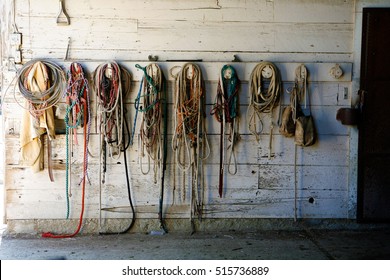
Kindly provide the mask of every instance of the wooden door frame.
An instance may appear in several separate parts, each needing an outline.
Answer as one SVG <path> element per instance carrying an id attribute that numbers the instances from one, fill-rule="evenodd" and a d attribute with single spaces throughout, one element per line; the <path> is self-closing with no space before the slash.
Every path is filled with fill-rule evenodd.
<path id="1" fill-rule="evenodd" d="M 360 71 L 359 70 L 358 88 L 356 91 L 357 93 L 360 89 L 367 90 L 368 86 L 367 68 L 369 52 L 369 42 L 366 42 L 366 38 L 368 35 L 369 30 L 368 19 L 368 12 L 382 11 L 385 9 L 390 10 L 390 7 L 363 7 L 361 13 L 361 19 L 360 24 L 361 36 L 359 36 L 361 47 L 359 57 L 360 61 L 359 65 Z M 372 222 L 379 222 L 383 221 L 382 219 L 368 218 L 364 218 L 364 175 L 363 177 L 364 169 L 364 162 L 363 151 L 364 144 L 360 138 L 359 131 L 357 133 L 358 142 L 357 149 L 358 156 L 357 175 L 357 194 L 356 217 L 357 221 L 361 223 Z M 357 24 L 354 29 L 358 28 Z"/>
<path id="2" fill-rule="evenodd" d="M 352 50 L 353 57 L 350 59 L 353 61 L 351 93 L 351 105 L 353 106 L 357 104 L 359 98 L 358 93 L 360 86 L 361 56 L 362 52 L 361 48 L 362 42 L 363 16 L 363 8 L 390 8 L 390 3 L 383 0 L 369 1 L 356 0 L 355 5 L 355 9 L 353 12 L 355 16 L 354 35 Z M 349 133 L 349 161 L 348 186 L 347 219 L 357 219 L 357 213 L 358 173 L 358 146 L 359 132 L 357 126 L 351 126 Z"/>

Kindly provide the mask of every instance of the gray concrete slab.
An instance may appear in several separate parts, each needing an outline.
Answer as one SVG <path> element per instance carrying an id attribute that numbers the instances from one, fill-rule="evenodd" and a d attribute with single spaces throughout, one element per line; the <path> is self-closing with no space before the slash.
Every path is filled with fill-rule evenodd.
<path id="1" fill-rule="evenodd" d="M 95 235 L 80 236 L 66 239 L 48 239 L 37 236 L 17 236 L 6 235 L 2 237 L 0 247 L 0 260 L 39 260 L 58 259 L 81 260 L 181 260 L 193 259 L 198 260 L 233 260 L 237 259 L 296 260 L 316 260 L 339 259 L 344 260 L 367 259 L 390 259 L 390 228 L 383 229 L 357 230 L 306 230 L 282 231 L 275 230 L 269 231 L 242 232 L 196 233 L 191 235 L 184 233 L 170 233 L 160 236 L 135 233 L 103 236 Z"/>

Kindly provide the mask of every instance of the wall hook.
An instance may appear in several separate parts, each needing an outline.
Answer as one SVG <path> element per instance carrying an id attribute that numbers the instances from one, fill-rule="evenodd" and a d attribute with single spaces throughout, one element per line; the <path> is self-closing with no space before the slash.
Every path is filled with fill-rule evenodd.
<path id="1" fill-rule="evenodd" d="M 241 62 L 240 58 L 236 55 L 233 55 L 233 59 L 232 62 Z"/>
<path id="2" fill-rule="evenodd" d="M 149 55 L 148 58 L 149 61 L 158 61 L 158 56 Z"/>
<path id="3" fill-rule="evenodd" d="M 70 25 L 70 19 L 66 11 L 64 4 L 64 0 L 59 0 L 59 12 L 56 19 L 57 25 L 66 26 L 66 25 Z M 66 19 L 62 19 L 61 16 L 62 14 L 65 18 Z"/>
<path id="4" fill-rule="evenodd" d="M 69 54 L 71 39 L 72 38 L 68 37 L 67 46 L 64 58 L 64 61 L 67 61 L 69 58 Z"/>

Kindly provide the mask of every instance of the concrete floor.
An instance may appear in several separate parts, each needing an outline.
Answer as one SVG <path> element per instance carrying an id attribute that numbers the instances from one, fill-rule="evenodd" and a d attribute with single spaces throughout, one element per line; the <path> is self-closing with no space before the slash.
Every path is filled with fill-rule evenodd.
<path id="1" fill-rule="evenodd" d="M 0 255 L 0 260 L 43 260 L 58 259 L 81 260 L 185 260 L 189 259 L 202 260 L 212 259 L 217 260 L 244 260 L 248 259 L 283 260 L 326 260 L 330 259 L 351 260 L 361 259 L 384 260 L 390 260 L 390 226 L 378 229 L 330 230 L 307 229 L 288 231 L 280 231 L 274 230 L 268 231 L 244 232 L 196 233 L 192 235 L 183 233 L 170 233 L 160 236 L 135 233 L 106 236 L 91 235 L 65 239 L 46 239 L 39 236 L 17 236 L 3 235 L 1 240 Z"/>

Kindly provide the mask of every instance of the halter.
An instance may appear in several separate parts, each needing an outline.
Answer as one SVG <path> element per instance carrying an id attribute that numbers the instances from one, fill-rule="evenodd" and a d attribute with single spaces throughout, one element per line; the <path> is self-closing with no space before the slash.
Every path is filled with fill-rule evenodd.
<path id="1" fill-rule="evenodd" d="M 218 122 L 220 122 L 220 163 L 219 186 L 219 194 L 221 198 L 222 196 L 223 181 L 225 160 L 225 151 L 230 149 L 230 153 L 228 165 L 228 172 L 233 175 L 236 174 L 237 170 L 236 158 L 234 148 L 236 142 L 239 138 L 238 129 L 238 123 L 237 119 L 238 113 L 238 94 L 240 86 L 240 81 L 234 68 L 229 65 L 225 65 L 221 70 L 221 72 L 218 84 L 216 100 L 210 115 L 214 115 Z M 229 144 L 227 148 L 225 136 L 226 133 L 225 122 L 230 129 L 228 138 Z M 234 169 L 232 172 L 230 167 L 233 159 L 234 165 Z"/>

